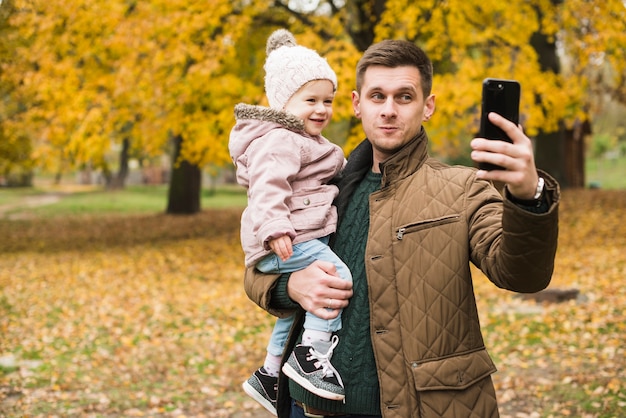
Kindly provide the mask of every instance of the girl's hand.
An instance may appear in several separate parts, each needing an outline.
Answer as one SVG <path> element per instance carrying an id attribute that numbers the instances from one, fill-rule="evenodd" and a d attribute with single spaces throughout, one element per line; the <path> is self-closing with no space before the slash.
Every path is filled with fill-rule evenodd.
<path id="1" fill-rule="evenodd" d="M 276 255 L 281 258 L 282 261 L 285 261 L 291 257 L 293 253 L 292 244 L 291 238 L 286 235 L 273 239 L 269 241 L 269 246 Z"/>

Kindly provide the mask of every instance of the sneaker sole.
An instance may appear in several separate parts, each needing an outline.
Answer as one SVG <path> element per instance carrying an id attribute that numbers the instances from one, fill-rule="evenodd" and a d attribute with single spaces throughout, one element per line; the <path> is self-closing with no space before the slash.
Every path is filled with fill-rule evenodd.
<path id="1" fill-rule="evenodd" d="M 260 404 L 269 412 L 275 416 L 277 416 L 277 412 L 274 406 L 264 397 L 258 392 L 246 381 L 241 385 L 245 393 L 256 401 Z"/>
<path id="2" fill-rule="evenodd" d="M 331 400 L 336 400 L 341 401 L 345 399 L 345 395 L 335 393 L 324 390 L 316 387 L 312 384 L 305 378 L 300 375 L 292 366 L 287 363 L 286 362 L 283 366 L 282 370 L 285 374 L 287 376 L 293 380 L 298 384 L 310 392 L 320 397 Z"/>

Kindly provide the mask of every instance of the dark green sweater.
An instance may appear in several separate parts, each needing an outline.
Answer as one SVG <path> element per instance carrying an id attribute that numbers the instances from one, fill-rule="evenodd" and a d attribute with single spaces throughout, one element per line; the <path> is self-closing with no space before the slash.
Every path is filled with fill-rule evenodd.
<path id="1" fill-rule="evenodd" d="M 367 241 L 369 225 L 369 195 L 380 188 L 381 175 L 369 172 L 358 185 L 347 206 L 337 231 L 333 249 L 351 270 L 353 277 L 353 295 L 348 306 L 342 313 L 343 328 L 336 333 L 339 337 L 339 343 L 334 352 L 331 362 L 340 374 L 345 386 L 346 396 L 345 403 L 322 399 L 305 390 L 291 380 L 289 387 L 291 397 L 306 404 L 326 411 L 368 415 L 380 415 L 380 404 L 377 372 L 372 349 L 370 333 L 368 291 L 364 261 L 365 248 Z"/>

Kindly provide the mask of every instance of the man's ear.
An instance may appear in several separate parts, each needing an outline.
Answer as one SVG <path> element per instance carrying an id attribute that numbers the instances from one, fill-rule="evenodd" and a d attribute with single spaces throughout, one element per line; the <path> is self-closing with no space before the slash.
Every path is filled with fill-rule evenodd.
<path id="1" fill-rule="evenodd" d="M 358 92 L 354 91 L 352 91 L 352 99 L 353 111 L 356 118 L 360 118 L 361 117 L 360 104 L 360 98 Z"/>
<path id="2" fill-rule="evenodd" d="M 435 111 L 436 106 L 435 105 L 435 96 L 436 95 L 432 94 L 426 98 L 424 106 L 424 121 L 428 121 L 431 118 Z"/>

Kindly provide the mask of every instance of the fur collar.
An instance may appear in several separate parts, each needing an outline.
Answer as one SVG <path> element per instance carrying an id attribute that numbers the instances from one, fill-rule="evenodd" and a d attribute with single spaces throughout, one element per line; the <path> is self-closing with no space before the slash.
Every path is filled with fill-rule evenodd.
<path id="1" fill-rule="evenodd" d="M 284 111 L 262 106 L 243 104 L 245 103 L 240 103 L 235 106 L 234 112 L 237 120 L 251 119 L 256 120 L 276 123 L 281 125 L 288 129 L 295 131 L 304 131 L 304 121 L 297 117 Z"/>

